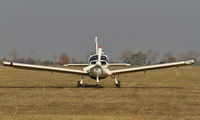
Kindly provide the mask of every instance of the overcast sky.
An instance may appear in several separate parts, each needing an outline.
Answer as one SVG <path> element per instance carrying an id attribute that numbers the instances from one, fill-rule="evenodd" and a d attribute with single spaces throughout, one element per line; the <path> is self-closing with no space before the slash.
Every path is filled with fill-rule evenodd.
<path id="1" fill-rule="evenodd" d="M 116 61 L 119 60 L 120 54 L 123 50 L 139 50 L 152 49 L 161 53 L 168 51 L 179 53 L 183 51 L 194 50 L 200 51 L 200 0 L 0 0 L 0 57 L 7 57 L 9 52 L 12 48 L 16 48 L 19 52 L 21 56 L 28 56 L 31 48 L 36 49 L 39 59 L 50 59 L 53 54 L 57 53 L 59 54 L 64 52 L 77 59 L 85 59 L 87 52 L 95 50 L 94 36 L 99 33 L 100 37 L 100 43 L 103 47 L 105 53 Z"/>

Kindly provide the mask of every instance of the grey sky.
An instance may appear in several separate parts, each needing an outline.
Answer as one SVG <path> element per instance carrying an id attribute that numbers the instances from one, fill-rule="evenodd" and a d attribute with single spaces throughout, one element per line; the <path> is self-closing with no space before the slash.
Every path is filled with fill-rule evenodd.
<path id="1" fill-rule="evenodd" d="M 55 53 L 62 53 L 64 52 L 77 59 L 83 59 L 87 52 L 94 50 L 94 36 L 99 33 L 101 41 L 100 42 L 103 46 L 104 50 L 112 59 L 116 60 L 120 57 L 120 53 L 124 50 L 139 50 L 152 48 L 152 49 L 161 53 L 167 51 L 178 53 L 189 50 L 196 50 L 200 51 L 200 0 L 0 0 L 0 57 L 8 56 L 8 52 L 13 48 L 17 48 L 22 56 L 28 56 L 30 48 L 34 48 L 38 53 L 38 57 L 41 59 L 49 59 Z"/>

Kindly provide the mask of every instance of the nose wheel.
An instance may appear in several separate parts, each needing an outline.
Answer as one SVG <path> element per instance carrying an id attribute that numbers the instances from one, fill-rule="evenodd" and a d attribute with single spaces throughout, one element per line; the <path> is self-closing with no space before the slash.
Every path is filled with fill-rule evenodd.
<path id="1" fill-rule="evenodd" d="M 80 81 L 77 81 L 77 85 L 78 89 L 80 86 L 81 88 Z"/>
<path id="2" fill-rule="evenodd" d="M 99 77 L 97 77 L 96 80 L 96 88 L 101 88 L 100 84 L 99 83 Z"/>

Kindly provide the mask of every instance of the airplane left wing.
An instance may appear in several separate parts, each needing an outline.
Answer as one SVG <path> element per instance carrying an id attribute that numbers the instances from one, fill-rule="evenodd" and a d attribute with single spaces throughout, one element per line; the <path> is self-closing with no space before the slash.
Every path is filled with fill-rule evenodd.
<path id="1" fill-rule="evenodd" d="M 125 63 L 109 63 L 109 66 L 131 66 L 131 64 Z"/>
<path id="2" fill-rule="evenodd" d="M 87 75 L 88 73 L 84 71 L 80 70 L 73 69 L 69 69 L 56 67 L 45 66 L 37 65 L 25 64 L 19 63 L 7 62 L 3 62 L 4 67 L 5 66 L 9 66 L 19 68 L 27 69 L 40 70 L 46 71 L 59 72 L 67 73 L 76 74 Z"/>
<path id="3" fill-rule="evenodd" d="M 145 71 L 154 69 L 158 69 L 172 67 L 180 66 L 189 65 L 194 63 L 194 60 L 189 60 L 187 61 L 176 62 L 170 63 L 160 64 L 156 65 L 152 65 L 140 67 L 129 68 L 125 69 L 113 70 L 111 72 L 112 75 L 117 74 L 127 73 L 132 72 Z"/>

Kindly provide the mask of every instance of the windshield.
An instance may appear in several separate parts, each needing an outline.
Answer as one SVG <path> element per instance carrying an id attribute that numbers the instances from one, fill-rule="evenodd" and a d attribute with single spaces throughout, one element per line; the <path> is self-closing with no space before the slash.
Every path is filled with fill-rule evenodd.
<path id="1" fill-rule="evenodd" d="M 97 61 L 98 59 L 98 55 L 92 55 L 89 59 L 89 63 L 92 61 Z M 101 60 L 109 62 L 109 60 L 107 56 L 106 55 L 102 55 L 101 58 Z"/>

